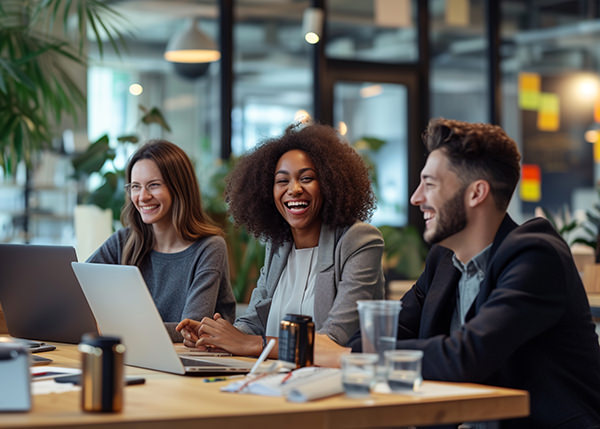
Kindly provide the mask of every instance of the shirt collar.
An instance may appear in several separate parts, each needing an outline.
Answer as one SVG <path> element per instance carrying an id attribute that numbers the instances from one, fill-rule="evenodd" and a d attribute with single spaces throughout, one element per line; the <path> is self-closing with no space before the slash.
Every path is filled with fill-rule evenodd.
<path id="1" fill-rule="evenodd" d="M 463 274 L 472 275 L 476 273 L 484 273 L 486 270 L 492 244 L 490 244 L 476 255 L 469 261 L 465 265 L 457 258 L 455 254 L 452 255 L 452 261 L 454 266 Z"/>

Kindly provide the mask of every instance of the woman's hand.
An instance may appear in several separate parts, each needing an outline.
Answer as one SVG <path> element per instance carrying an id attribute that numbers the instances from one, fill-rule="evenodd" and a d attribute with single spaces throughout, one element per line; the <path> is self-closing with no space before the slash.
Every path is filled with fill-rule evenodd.
<path id="1" fill-rule="evenodd" d="M 203 318 L 199 325 L 193 324 L 197 328 L 195 332 L 197 340 L 195 346 L 199 348 L 217 348 L 225 350 L 235 355 L 252 356 L 258 356 L 262 350 L 262 337 L 254 335 L 248 335 L 240 331 L 217 313 L 213 318 Z M 195 337 L 190 336 L 190 341 Z"/>
<path id="2" fill-rule="evenodd" d="M 195 348 L 197 342 L 199 338 L 198 333 L 201 323 L 195 320 L 185 318 L 177 325 L 175 329 L 182 334 L 183 338 L 183 344 L 188 347 Z"/>

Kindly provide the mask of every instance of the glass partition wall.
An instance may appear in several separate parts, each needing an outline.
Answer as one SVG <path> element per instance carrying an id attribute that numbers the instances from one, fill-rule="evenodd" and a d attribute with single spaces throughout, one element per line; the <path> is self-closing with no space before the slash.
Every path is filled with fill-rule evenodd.
<path id="1" fill-rule="evenodd" d="M 373 222 L 400 226 L 410 224 L 420 226 L 417 212 L 412 214 L 408 201 L 425 158 L 419 136 L 429 118 L 439 116 L 470 121 L 490 121 L 491 72 L 488 4 L 485 0 L 367 0 L 233 0 L 231 81 L 226 82 L 230 89 L 231 138 L 227 143 L 232 154 L 237 157 L 262 140 L 281 133 L 288 124 L 315 115 L 315 98 L 325 114 L 316 118 L 341 128 L 351 145 L 364 137 L 375 137 L 386 142 L 380 154 L 372 154 L 378 173 L 379 207 Z M 527 173 L 510 205 L 511 214 L 520 221 L 530 218 L 538 205 L 555 212 L 567 205 L 571 214 L 586 212 L 597 200 L 600 115 L 598 80 L 599 9 L 596 1 L 532 1 L 500 0 L 497 21 L 499 25 L 500 85 L 497 95 L 500 123 L 519 144 Z M 192 18 L 197 18 L 199 28 L 219 45 L 219 3 L 215 0 L 191 0 L 179 2 L 145 2 L 121 0 L 109 2 L 130 20 L 127 50 L 119 56 L 107 52 L 88 67 L 87 130 L 64 134 L 62 141 L 76 153 L 106 132 L 117 149 L 119 136 L 135 133 L 143 140 L 162 136 L 182 146 L 195 161 L 204 192 L 211 193 L 211 181 L 221 166 L 223 106 L 221 84 L 223 62 L 188 68 L 176 67 L 162 59 L 169 39 Z M 5 181 L 0 190 L 4 196 L 0 216 L 0 238 L 4 241 L 26 241 L 18 231 L 24 223 L 22 181 Z M 324 9 L 323 45 L 310 46 L 302 37 L 305 9 L 316 6 Z M 69 230 L 59 227 L 60 235 L 40 235 L 52 227 L 31 227 L 27 242 L 73 242 Z M 159 107 L 172 131 L 140 123 L 142 112 L 138 106 Z M 125 147 L 116 164 L 123 165 L 134 146 Z M 419 37 L 424 24 L 426 37 Z M 90 179 L 86 186 L 98 186 Z M 67 215 L 62 222 L 73 222 Z"/>

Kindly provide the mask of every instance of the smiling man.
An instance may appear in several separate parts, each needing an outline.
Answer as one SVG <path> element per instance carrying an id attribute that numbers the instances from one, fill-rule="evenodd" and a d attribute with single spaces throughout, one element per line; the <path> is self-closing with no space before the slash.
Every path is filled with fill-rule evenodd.
<path id="1" fill-rule="evenodd" d="M 424 238 L 431 245 L 424 272 L 402 299 L 403 305 L 399 317 L 397 349 L 423 349 L 423 375 L 424 379 L 481 383 L 523 389 L 530 391 L 531 416 L 526 419 L 499 422 L 502 427 L 559 427 L 579 428 L 600 427 L 600 351 L 586 295 L 568 247 L 547 220 L 537 218 L 518 226 L 505 211 L 518 181 L 520 156 L 515 143 L 500 127 L 442 119 L 431 120 L 423 138 L 429 155 L 421 174 L 421 181 L 411 198 L 411 203 L 421 209 L 426 222 Z M 317 362 L 329 360 L 334 352 L 343 352 L 319 338 L 317 344 Z M 361 351 L 360 335 L 355 335 L 349 344 L 353 351 Z"/>

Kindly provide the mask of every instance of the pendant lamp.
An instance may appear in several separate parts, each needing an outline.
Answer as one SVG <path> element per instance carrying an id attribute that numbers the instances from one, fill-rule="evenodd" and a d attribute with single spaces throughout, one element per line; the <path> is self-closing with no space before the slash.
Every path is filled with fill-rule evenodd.
<path id="1" fill-rule="evenodd" d="M 164 54 L 164 58 L 168 61 L 176 63 L 206 63 L 216 61 L 220 59 L 220 53 L 214 41 L 201 31 L 198 26 L 200 20 L 196 19 L 192 19 L 187 23 L 185 28 L 180 32 L 175 34 L 168 43 L 167 48 Z"/>

